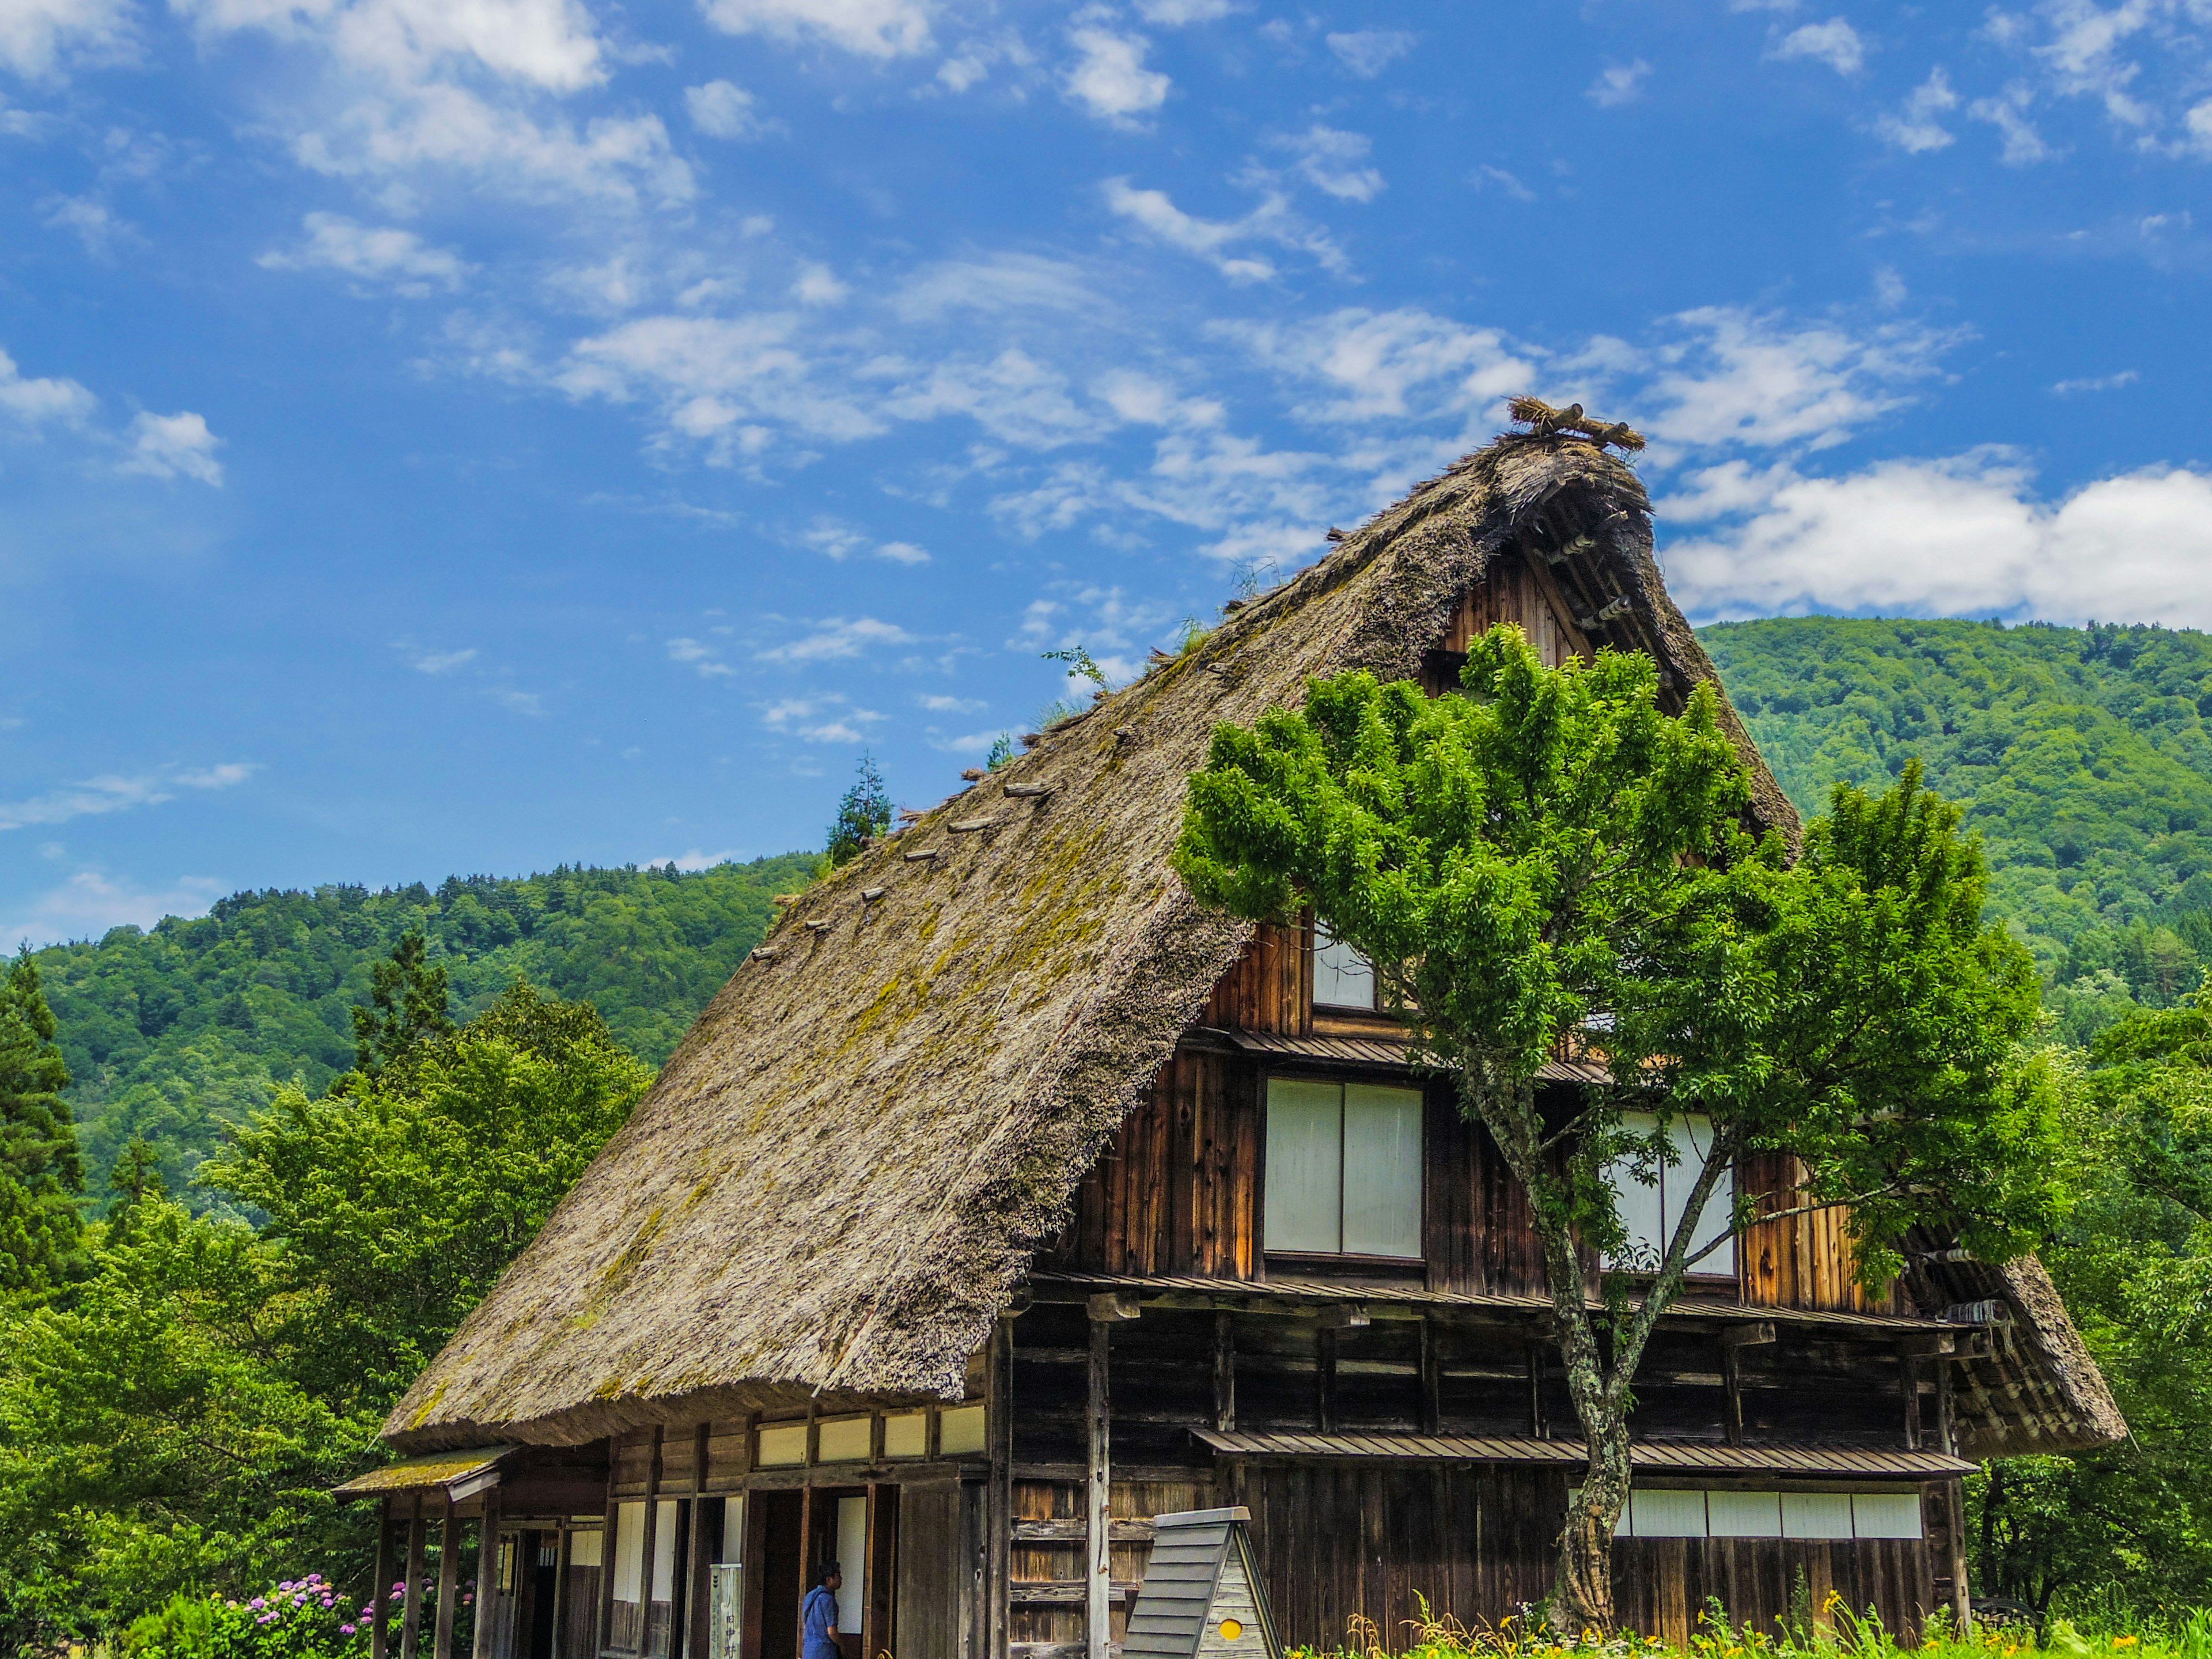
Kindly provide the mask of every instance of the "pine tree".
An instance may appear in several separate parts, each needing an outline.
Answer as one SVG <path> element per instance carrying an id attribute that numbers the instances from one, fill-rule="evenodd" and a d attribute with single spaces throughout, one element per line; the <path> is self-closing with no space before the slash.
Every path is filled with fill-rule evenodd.
<path id="1" fill-rule="evenodd" d="M 57 1025 L 43 992 L 37 969 L 26 946 L 0 986 L 0 1296 L 35 1297 L 54 1290 L 81 1273 L 86 1262 L 82 1224 L 76 1203 L 82 1190 L 82 1170 L 71 1113 L 60 1097 L 70 1077 L 55 1039 Z"/>
<path id="2" fill-rule="evenodd" d="M 356 1069 L 372 1079 L 425 1040 L 451 1034 L 456 1029 L 450 1017 L 447 978 L 445 968 L 427 966 L 423 934 L 411 931 L 404 935 L 387 960 L 372 966 L 371 1004 L 353 1008 L 352 1019 L 356 1042 Z"/>
<path id="3" fill-rule="evenodd" d="M 843 866 L 860 854 L 869 839 L 888 832 L 894 811 L 884 781 L 871 755 L 865 751 L 859 764 L 857 779 L 841 800 L 838 815 L 830 831 L 824 850 L 833 866 Z"/>
<path id="4" fill-rule="evenodd" d="M 160 1171 L 158 1157 L 152 1144 L 142 1135 L 133 1135 L 110 1175 L 109 1188 L 114 1194 L 107 1212 L 107 1243 L 111 1246 L 129 1243 L 134 1237 L 140 1212 L 146 1205 L 167 1198 L 167 1190 Z"/>

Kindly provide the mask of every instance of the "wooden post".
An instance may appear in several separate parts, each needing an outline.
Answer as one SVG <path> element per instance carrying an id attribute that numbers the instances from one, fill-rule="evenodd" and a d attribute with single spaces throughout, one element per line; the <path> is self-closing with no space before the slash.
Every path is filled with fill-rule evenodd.
<path id="1" fill-rule="evenodd" d="M 371 1636 L 371 1659 L 388 1659 L 389 1640 L 388 1618 L 392 1575 L 392 1503 L 389 1497 L 380 1500 L 376 1550 L 369 1602 L 372 1609 Z"/>
<path id="2" fill-rule="evenodd" d="M 862 1645 L 864 1659 L 896 1650 L 895 1612 L 896 1596 L 896 1564 L 895 1535 L 897 1523 L 899 1486 L 884 1481 L 868 1484 L 866 1535 L 867 1595 L 863 1609 Z"/>
<path id="3" fill-rule="evenodd" d="M 424 1571 L 424 1524 L 422 1497 L 419 1490 L 416 1493 L 409 1533 L 401 1638 L 401 1659 L 416 1659 L 419 1646 L 421 1587 Z"/>
<path id="4" fill-rule="evenodd" d="M 1424 1434 L 1433 1436 L 1440 1432 L 1442 1387 L 1440 1347 L 1434 1320 L 1424 1314 L 1419 1323 L 1421 1428 Z"/>
<path id="5" fill-rule="evenodd" d="M 573 1565 L 573 1528 L 564 1520 L 557 1533 L 555 1588 L 549 1650 L 552 1659 L 565 1659 L 565 1645 L 572 1615 L 570 1579 Z"/>
<path id="6" fill-rule="evenodd" d="M 1088 1659 L 1109 1659 L 1110 1623 L 1110 1323 L 1094 1316 L 1090 1323 L 1086 1407 L 1087 1452 L 1085 1593 L 1085 1632 Z"/>
<path id="7" fill-rule="evenodd" d="M 1337 1334 L 1335 1328 L 1325 1326 L 1316 1332 L 1316 1414 L 1320 1431 L 1324 1434 L 1334 1432 L 1335 1425 L 1335 1375 Z"/>
<path id="8" fill-rule="evenodd" d="M 1945 1454 L 1955 1455 L 1952 1367 L 1948 1361 L 1939 1358 L 1936 1364 L 1936 1449 Z"/>
<path id="9" fill-rule="evenodd" d="M 1214 1319 L 1212 1350 L 1212 1372 L 1214 1409 L 1214 1426 L 1218 1433 L 1234 1432 L 1237 1424 L 1235 1359 L 1233 1316 L 1226 1310 L 1217 1310 Z"/>
<path id="10" fill-rule="evenodd" d="M 805 1601 L 813 1586 L 813 1569 L 816 1565 L 814 1538 L 814 1500 L 813 1470 L 807 1470 L 805 1486 L 802 1489 L 800 1528 L 799 1606 L 801 1610 L 799 1644 L 786 1659 L 803 1659 L 803 1632 Z"/>
<path id="11" fill-rule="evenodd" d="M 672 1652 L 692 1659 L 706 1659 L 707 1601 L 711 1579 L 708 1558 L 705 1485 L 711 1425 L 703 1421 L 696 1427 L 694 1437 L 689 1543 L 682 1595 L 684 1611 L 679 1628 L 672 1639 Z"/>
<path id="12" fill-rule="evenodd" d="M 1010 1659 L 1012 1489 L 1013 1454 L 1012 1370 L 1013 1322 L 1003 1316 L 995 1322 L 989 1363 L 989 1392 L 987 1407 L 987 1430 L 990 1466 L 986 1505 L 985 1659 Z"/>
<path id="13" fill-rule="evenodd" d="M 459 1567 L 459 1526 L 450 1490 L 446 1496 L 441 1528 L 440 1574 L 433 1659 L 453 1659 L 453 1641 Z"/>
<path id="14" fill-rule="evenodd" d="M 493 1622 L 490 1609 L 500 1588 L 497 1565 L 500 1550 L 500 1511 L 498 1487 L 487 1488 L 482 1495 L 483 1513 L 479 1526 L 479 1553 L 475 1595 L 472 1659 L 493 1659 Z"/>
<path id="15" fill-rule="evenodd" d="M 595 1616 L 595 1634 L 592 1650 L 594 1655 L 605 1652 L 611 1644 L 616 1559 L 619 1522 L 617 1492 L 621 1474 L 622 1435 L 610 1436 L 608 1486 L 602 1538 L 599 1595 Z"/>
<path id="16" fill-rule="evenodd" d="M 1906 1450 L 1917 1450 L 1920 1448 L 1922 1435 L 1921 1409 L 1919 1395 L 1919 1361 L 1908 1351 L 1899 1351 L 1899 1361 L 1904 1398 L 1904 1439 Z"/>
<path id="17" fill-rule="evenodd" d="M 1973 1631 L 1967 1553 L 1965 1534 L 1966 1523 L 1962 1480 L 1954 1478 L 1945 1483 L 1945 1495 L 1949 1520 L 1948 1534 L 1954 1616 L 1960 1639 L 1972 1640 Z"/>
<path id="18" fill-rule="evenodd" d="M 641 1656 L 653 1654 L 652 1627 L 656 1572 L 659 1489 L 664 1429 L 658 1425 L 653 1430 L 647 1458 L 641 1547 L 641 1562 L 639 1648 Z"/>
<path id="19" fill-rule="evenodd" d="M 1729 1444 L 1741 1445 L 1744 1433 L 1740 1353 L 1744 1347 L 1772 1344 L 1776 1340 L 1776 1330 L 1772 1322 L 1762 1321 L 1734 1327 L 1723 1332 L 1720 1338 L 1724 1388 L 1724 1426 Z"/>
<path id="20" fill-rule="evenodd" d="M 1529 1382 L 1528 1405 L 1529 1433 L 1533 1438 L 1548 1438 L 1548 1428 L 1544 1410 L 1543 1383 L 1545 1367 L 1544 1346 L 1540 1340 L 1530 1340 L 1526 1346 L 1527 1365 Z"/>

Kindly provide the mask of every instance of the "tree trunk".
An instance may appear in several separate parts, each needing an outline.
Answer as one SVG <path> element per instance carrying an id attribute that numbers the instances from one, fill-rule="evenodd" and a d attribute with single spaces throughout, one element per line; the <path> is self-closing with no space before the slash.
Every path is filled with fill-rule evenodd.
<path id="1" fill-rule="evenodd" d="M 1615 1631 L 1610 1553 L 1614 1533 L 1628 1500 L 1631 1480 L 1629 1437 L 1623 1404 L 1607 1383 L 1591 1322 L 1585 1315 L 1562 1328 L 1561 1347 L 1570 1393 L 1586 1435 L 1588 1458 L 1580 1494 L 1569 1508 L 1559 1539 L 1550 1620 L 1556 1636 L 1570 1644 L 1588 1632 L 1608 1638 Z"/>

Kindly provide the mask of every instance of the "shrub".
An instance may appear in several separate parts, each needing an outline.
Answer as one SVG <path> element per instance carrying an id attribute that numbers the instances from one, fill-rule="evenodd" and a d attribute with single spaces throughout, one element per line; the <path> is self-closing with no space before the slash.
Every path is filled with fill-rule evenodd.
<path id="1" fill-rule="evenodd" d="M 356 1603 L 317 1572 L 284 1583 L 244 1601 L 217 1595 L 176 1595 L 159 1611 L 144 1616 L 130 1626 L 122 1646 L 129 1659 L 363 1659 L 370 1650 L 370 1607 Z M 404 1601 L 404 1584 L 395 1584 L 387 1594 L 392 1603 Z"/>

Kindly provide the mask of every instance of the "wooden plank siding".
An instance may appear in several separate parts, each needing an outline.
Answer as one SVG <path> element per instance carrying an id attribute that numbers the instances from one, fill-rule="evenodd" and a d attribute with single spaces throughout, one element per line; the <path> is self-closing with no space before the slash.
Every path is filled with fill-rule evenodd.
<path id="1" fill-rule="evenodd" d="M 1261 923 L 1242 958 L 1213 988 L 1199 1023 L 1208 1026 L 1301 1036 L 1311 1035 L 1313 975 L 1310 931 Z"/>
<path id="2" fill-rule="evenodd" d="M 1496 561 L 1488 577 L 1463 597 L 1451 617 L 1437 657 L 1437 667 L 1449 671 L 1448 678 L 1438 678 L 1428 688 L 1433 694 L 1456 689 L 1456 669 L 1474 641 L 1501 623 L 1518 623 L 1547 666 L 1558 667 L 1577 655 L 1587 659 L 1595 654 L 1588 638 L 1573 622 L 1571 608 L 1545 567 L 1510 553 Z"/>
<path id="3" fill-rule="evenodd" d="M 1838 1207 L 1750 1226 L 1737 1243 L 1741 1299 L 1758 1305 L 1880 1312 L 1894 1311 L 1894 1293 L 1869 1297 L 1859 1284 L 1847 1212 Z M 1738 1170 L 1741 1191 L 1761 1195 L 1761 1212 L 1795 1207 L 1803 1173 L 1799 1160 L 1786 1154 L 1766 1153 L 1746 1158 Z"/>

